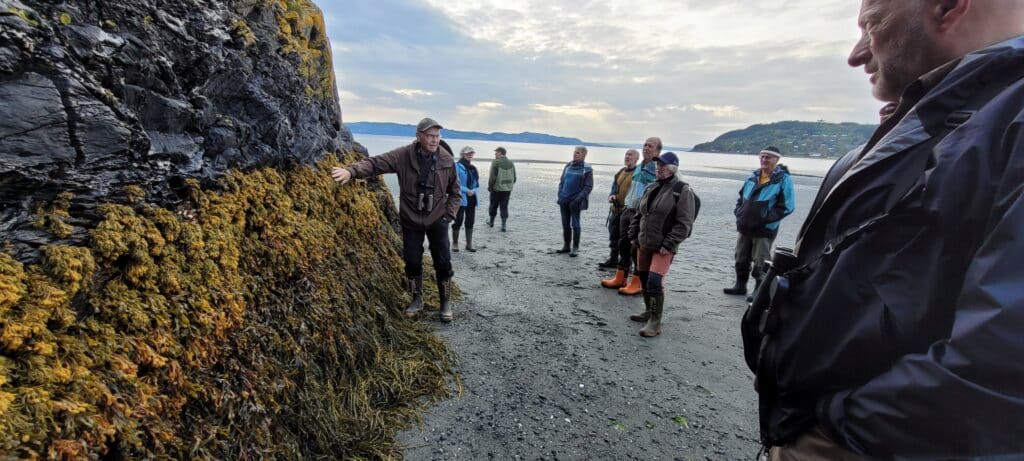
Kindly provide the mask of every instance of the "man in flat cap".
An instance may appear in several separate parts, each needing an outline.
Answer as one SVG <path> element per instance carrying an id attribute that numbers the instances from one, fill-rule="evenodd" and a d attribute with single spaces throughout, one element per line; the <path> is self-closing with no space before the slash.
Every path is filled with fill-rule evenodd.
<path id="1" fill-rule="evenodd" d="M 423 281 L 422 272 L 423 242 L 427 238 L 436 274 L 440 303 L 440 315 L 443 322 L 451 321 L 453 317 L 450 304 L 452 270 L 448 226 L 460 207 L 461 195 L 452 152 L 441 140 L 441 124 L 430 118 L 424 118 L 417 125 L 415 142 L 380 155 L 371 157 L 343 168 L 333 168 L 332 175 L 335 181 L 344 184 L 353 178 L 364 178 L 387 173 L 396 173 L 399 181 L 400 219 L 403 237 L 403 256 L 408 289 L 413 299 L 404 312 L 409 317 L 416 317 L 423 307 L 422 294 Z"/>
<path id="2" fill-rule="evenodd" d="M 754 171 L 741 187 L 734 211 L 738 235 L 735 251 L 735 263 L 736 281 L 734 286 L 723 290 L 725 294 L 738 295 L 747 295 L 747 283 L 752 272 L 755 279 L 755 290 L 760 283 L 765 260 L 769 259 L 772 245 L 777 234 L 781 220 L 792 213 L 795 208 L 794 188 L 788 169 L 783 165 L 778 164 L 781 158 L 780 150 L 772 145 L 761 150 L 759 154 L 760 169 Z"/>

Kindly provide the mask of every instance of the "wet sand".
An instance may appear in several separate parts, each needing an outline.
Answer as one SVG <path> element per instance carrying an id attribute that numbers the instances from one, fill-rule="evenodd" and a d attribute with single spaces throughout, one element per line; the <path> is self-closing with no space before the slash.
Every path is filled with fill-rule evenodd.
<path id="1" fill-rule="evenodd" d="M 745 307 L 744 298 L 722 295 L 722 288 L 733 283 L 733 248 L 736 237 L 732 209 L 745 174 L 737 172 L 682 173 L 703 201 L 693 236 L 683 244 L 666 279 L 667 294 L 662 335 L 648 340 L 636 334 L 642 325 L 628 320 L 628 314 L 644 310 L 640 297 L 626 297 L 599 286 L 599 280 L 612 274 L 596 266 L 608 256 L 605 201 L 616 167 L 596 167 L 590 210 L 584 212 L 581 254 L 577 258 L 551 253 L 561 246 L 560 220 L 555 199 L 560 165 L 526 164 L 517 165 L 520 181 L 512 195 L 508 233 L 486 226 L 487 191 L 481 191 L 482 207 L 477 210 L 475 245 L 480 251 L 453 253 L 456 278 L 465 296 L 455 306 L 456 320 L 448 325 L 426 318 L 459 356 L 464 390 L 462 396 L 438 403 L 427 412 L 423 426 L 399 434 L 409 460 L 450 459 L 753 459 L 758 449 L 758 430 L 753 379 L 742 358 L 739 321 Z M 777 244 L 791 247 L 821 178 L 794 176 L 798 211 L 784 221 Z M 487 172 L 487 162 L 480 162 L 480 172 Z"/>

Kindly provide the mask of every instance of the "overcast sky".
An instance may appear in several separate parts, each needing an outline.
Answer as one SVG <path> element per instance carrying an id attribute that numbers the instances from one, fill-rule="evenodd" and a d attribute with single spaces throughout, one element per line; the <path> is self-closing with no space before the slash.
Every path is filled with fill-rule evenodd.
<path id="1" fill-rule="evenodd" d="M 709 140 L 724 132 L 753 124 L 785 120 L 877 123 L 879 103 L 871 98 L 866 73 L 846 66 L 847 53 L 858 36 L 856 16 L 860 0 L 522 0 L 318 0 L 327 18 L 344 120 L 413 123 L 429 115 L 448 127 L 461 130 L 518 132 L 535 131 L 599 142 L 641 142 L 646 136 L 661 136 L 669 146 L 689 146 Z"/>

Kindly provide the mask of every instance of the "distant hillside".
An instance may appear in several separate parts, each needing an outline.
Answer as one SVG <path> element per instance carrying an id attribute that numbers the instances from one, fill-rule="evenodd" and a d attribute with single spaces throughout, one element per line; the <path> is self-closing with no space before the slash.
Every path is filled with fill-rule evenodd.
<path id="1" fill-rule="evenodd" d="M 581 145 L 585 143 L 577 138 L 560 137 L 541 133 L 525 132 L 514 134 L 497 132 L 487 133 L 446 129 L 443 133 L 444 137 L 469 140 L 478 140 L 502 142 L 511 142 L 534 143 L 565 145 Z M 354 134 L 363 134 L 413 137 L 415 132 L 415 125 L 380 122 L 355 122 L 345 124 Z"/>
<path id="2" fill-rule="evenodd" d="M 877 126 L 852 123 L 838 123 L 786 121 L 774 123 L 753 125 L 745 129 L 727 132 L 711 142 L 699 144 L 692 149 L 697 152 L 726 153 L 756 153 L 766 146 L 772 145 L 778 147 L 786 155 L 795 155 L 837 157 L 868 141 Z"/>

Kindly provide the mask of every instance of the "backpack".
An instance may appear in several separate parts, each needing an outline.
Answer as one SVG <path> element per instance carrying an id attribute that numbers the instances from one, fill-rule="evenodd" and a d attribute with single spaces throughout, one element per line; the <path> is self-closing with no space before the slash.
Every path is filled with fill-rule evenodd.
<path id="1" fill-rule="evenodd" d="M 701 207 L 701 201 L 698 195 L 691 189 L 691 193 L 693 193 L 695 203 L 694 210 L 694 221 L 696 221 L 698 215 Z M 688 184 L 682 181 L 678 181 L 673 188 L 673 193 L 676 197 L 678 203 L 678 198 L 682 191 L 684 187 L 688 186 Z"/>
<path id="2" fill-rule="evenodd" d="M 496 185 L 500 185 L 503 187 L 512 187 L 515 181 L 515 176 L 513 168 L 503 168 L 499 164 L 497 171 Z"/>

